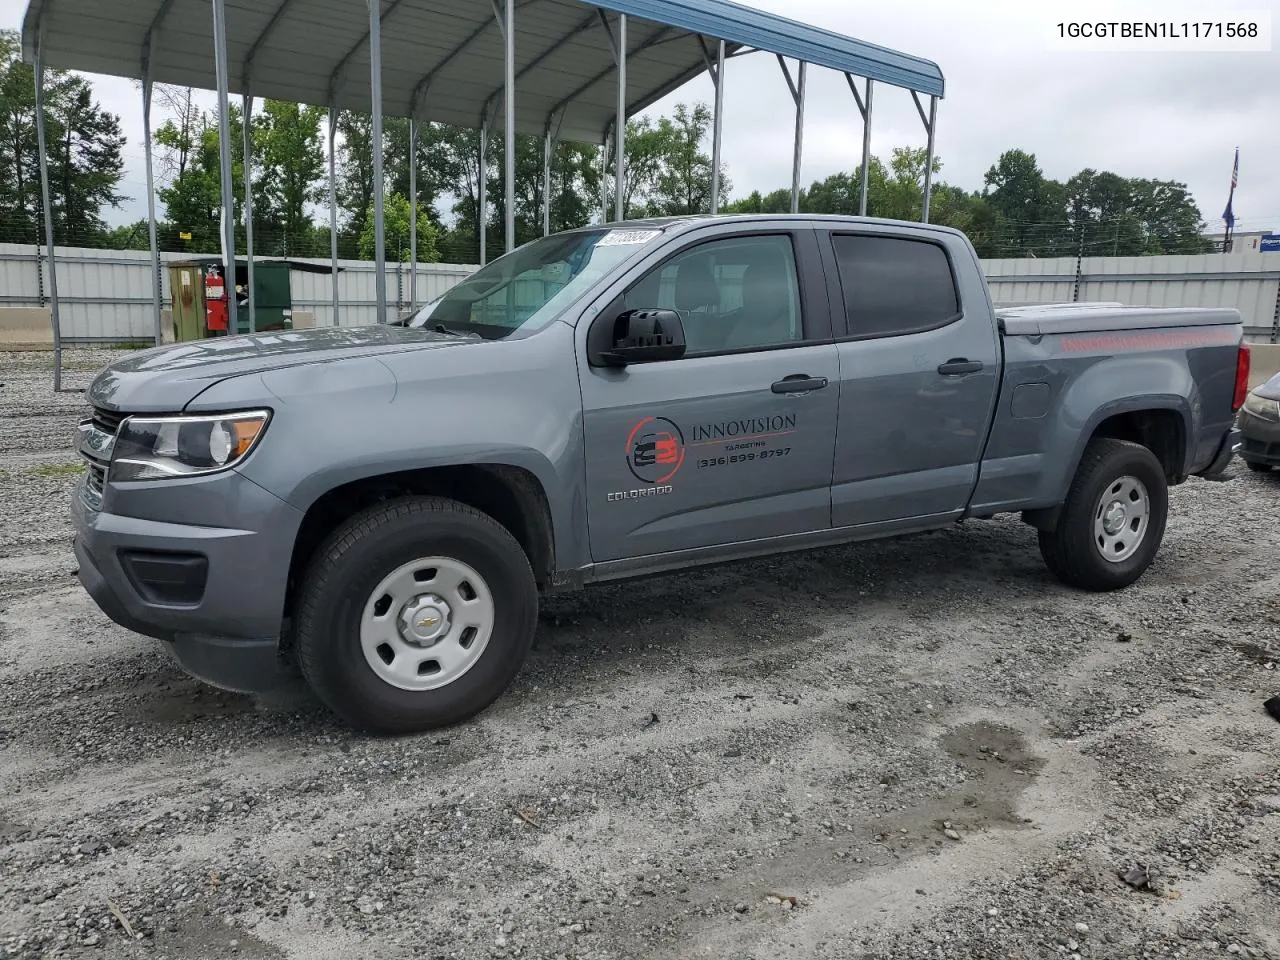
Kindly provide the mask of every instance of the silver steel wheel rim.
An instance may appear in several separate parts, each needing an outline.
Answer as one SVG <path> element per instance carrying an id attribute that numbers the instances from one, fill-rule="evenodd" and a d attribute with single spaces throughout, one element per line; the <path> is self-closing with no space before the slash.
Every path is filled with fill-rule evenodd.
<path id="1" fill-rule="evenodd" d="M 1115 480 L 1104 490 L 1096 505 L 1093 526 L 1094 544 L 1103 558 L 1112 563 L 1120 563 L 1131 557 L 1143 543 L 1149 526 L 1151 510 L 1150 496 L 1144 484 L 1137 478 L 1126 475 Z"/>
<path id="2" fill-rule="evenodd" d="M 494 598 L 483 578 L 470 566 L 453 558 L 427 557 L 401 565 L 374 587 L 363 609 L 360 628 L 360 642 L 367 664 L 382 681 L 405 691 L 427 691 L 446 686 L 466 674 L 481 657 L 493 632 L 495 617 Z"/>

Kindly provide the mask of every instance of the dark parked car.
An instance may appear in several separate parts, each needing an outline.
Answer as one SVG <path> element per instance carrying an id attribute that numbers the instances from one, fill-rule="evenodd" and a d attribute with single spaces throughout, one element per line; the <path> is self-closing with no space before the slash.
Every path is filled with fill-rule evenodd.
<path id="1" fill-rule="evenodd" d="M 1279 373 L 1250 392 L 1239 415 L 1239 426 L 1242 436 L 1242 445 L 1238 453 L 1251 470 L 1264 472 L 1280 466 L 1280 375 Z"/>

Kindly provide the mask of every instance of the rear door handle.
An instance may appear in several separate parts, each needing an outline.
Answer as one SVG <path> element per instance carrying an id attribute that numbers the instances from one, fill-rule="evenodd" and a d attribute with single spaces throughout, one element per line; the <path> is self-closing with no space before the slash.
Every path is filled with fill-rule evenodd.
<path id="1" fill-rule="evenodd" d="M 803 374 L 794 374 L 773 383 L 771 387 L 772 391 L 777 394 L 799 393 L 808 392 L 826 387 L 829 383 L 826 377 L 813 377 Z"/>
<path id="2" fill-rule="evenodd" d="M 964 358 L 954 358 L 938 366 L 937 370 L 939 374 L 947 376 L 955 376 L 980 372 L 985 367 L 981 361 L 971 361 Z"/>

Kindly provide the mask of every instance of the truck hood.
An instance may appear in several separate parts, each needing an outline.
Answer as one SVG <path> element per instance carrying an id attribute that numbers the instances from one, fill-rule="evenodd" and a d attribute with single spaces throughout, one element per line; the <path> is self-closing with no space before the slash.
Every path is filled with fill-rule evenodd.
<path id="1" fill-rule="evenodd" d="M 214 338 L 142 350 L 109 366 L 96 377 L 86 393 L 89 403 L 96 407 L 125 412 L 177 412 L 212 384 L 229 377 L 308 364 L 327 363 L 349 358 L 479 343 L 476 339 L 420 329 L 383 325 L 310 329 Z"/>

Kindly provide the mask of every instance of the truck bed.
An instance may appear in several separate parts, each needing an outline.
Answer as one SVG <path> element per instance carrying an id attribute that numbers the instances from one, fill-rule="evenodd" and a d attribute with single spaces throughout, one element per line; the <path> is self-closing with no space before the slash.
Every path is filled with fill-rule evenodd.
<path id="1" fill-rule="evenodd" d="M 1003 343 L 1004 371 L 979 481 L 970 505 L 974 514 L 1048 508 L 1061 501 L 1089 439 L 1099 428 L 1105 436 L 1156 443 L 1151 437 L 1166 437 L 1163 450 L 1169 479 L 1174 482 L 1212 466 L 1235 417 L 1232 405 L 1242 327 L 1237 310 L 1208 307 L 1170 308 L 1128 307 L 1113 303 L 1063 303 L 998 307 L 995 312 Z"/>
<path id="2" fill-rule="evenodd" d="M 995 311 L 1001 330 L 1008 336 L 1032 336 L 1125 330 L 1238 325 L 1241 321 L 1238 312 L 1231 309 L 1196 307 L 1148 307 L 1124 306 L 1113 302 L 1056 303 L 999 307 Z"/>

